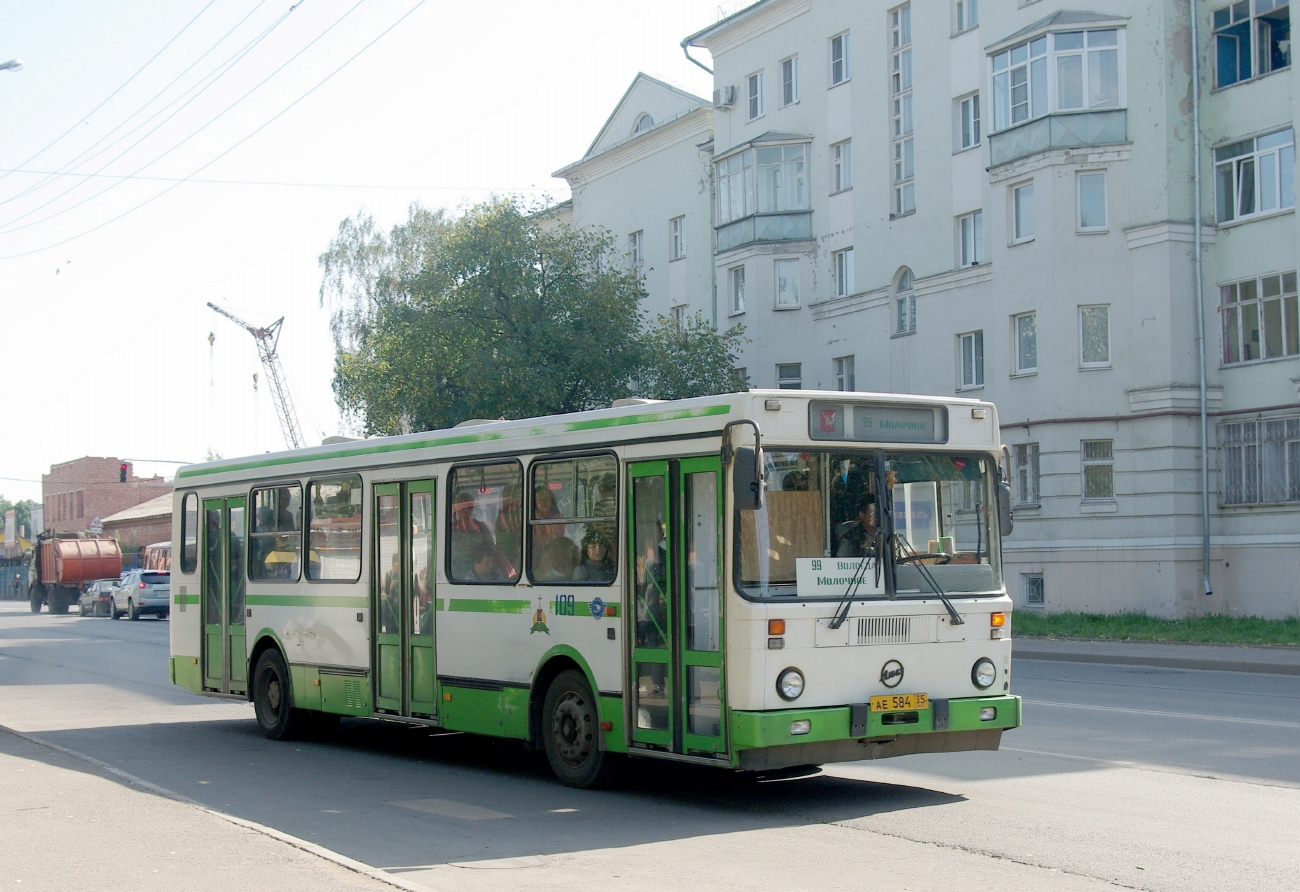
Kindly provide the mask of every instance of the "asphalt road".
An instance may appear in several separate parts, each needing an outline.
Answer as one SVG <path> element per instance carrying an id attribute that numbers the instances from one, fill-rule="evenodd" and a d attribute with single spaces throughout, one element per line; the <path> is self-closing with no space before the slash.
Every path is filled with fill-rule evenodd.
<path id="1" fill-rule="evenodd" d="M 807 778 L 762 780 L 710 771 L 638 762 L 621 789 L 601 792 L 572 791 L 553 782 L 540 759 L 508 743 L 371 721 L 345 721 L 331 741 L 278 744 L 259 736 L 248 705 L 195 697 L 166 683 L 167 623 L 30 615 L 21 604 L 0 601 L 0 725 L 98 761 L 219 812 L 319 846 L 383 871 L 408 886 L 432 889 L 772 889 L 1150 889 L 1182 892 L 1293 889 L 1300 869 L 1300 677 L 1017 660 L 1012 688 L 1026 698 L 1026 726 L 1004 737 L 1003 750 L 835 765 Z M 95 862 L 110 876 L 123 865 L 151 865 L 194 889 L 244 886 L 212 852 L 234 852 L 246 871 L 258 871 L 260 846 L 282 846 L 292 870 L 284 888 L 314 869 L 300 850 L 228 824 L 197 835 L 156 826 L 160 845 L 133 847 L 129 833 Z M 163 797 L 131 787 L 99 767 L 12 738 L 0 751 L 0 772 L 60 770 L 57 808 L 90 814 L 112 802 L 118 815 L 163 807 Z M 10 841 L 31 815 L 0 797 L 0 837 Z M 337 866 L 316 858 L 323 888 L 343 883 Z M 98 877 L 80 875 L 88 888 L 108 888 Z M 356 888 L 383 888 L 358 875 Z M 168 809 L 197 810 L 168 800 Z M 71 786 L 68 771 L 86 775 Z"/>

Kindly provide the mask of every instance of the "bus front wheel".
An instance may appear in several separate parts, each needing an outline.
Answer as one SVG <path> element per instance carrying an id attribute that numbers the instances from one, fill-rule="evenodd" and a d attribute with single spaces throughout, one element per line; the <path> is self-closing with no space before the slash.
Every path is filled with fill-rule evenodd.
<path id="1" fill-rule="evenodd" d="M 262 653 L 257 662 L 253 679 L 253 699 L 257 722 L 265 737 L 274 740 L 287 740 L 300 736 L 305 724 L 305 710 L 292 708 L 290 676 L 283 658 L 276 648 L 271 648 Z"/>
<path id="2" fill-rule="evenodd" d="M 584 675 L 578 671 L 570 669 L 560 673 L 550 684 L 543 707 L 542 741 L 551 769 L 561 782 L 570 787 L 587 788 L 602 785 L 611 779 L 613 757 L 601 750 L 599 743 L 599 722 L 596 702 Z"/>

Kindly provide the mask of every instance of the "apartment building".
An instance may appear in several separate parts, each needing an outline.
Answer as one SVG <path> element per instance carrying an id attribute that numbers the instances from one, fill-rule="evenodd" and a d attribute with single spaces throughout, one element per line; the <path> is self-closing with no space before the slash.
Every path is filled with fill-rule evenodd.
<path id="1" fill-rule="evenodd" d="M 683 47 L 715 72 L 710 133 L 712 290 L 719 327 L 743 322 L 750 340 L 741 360 L 754 386 L 974 394 L 998 403 L 1017 505 L 1015 534 L 1005 543 L 1007 586 L 1023 608 L 1186 615 L 1210 612 L 1275 616 L 1300 615 L 1300 341 L 1296 289 L 1294 94 L 1287 0 L 1240 0 L 1236 2 L 989 0 L 763 0 L 684 39 Z M 574 189 L 573 219 L 623 232 L 667 226 L 666 179 L 631 160 L 616 189 L 586 211 L 595 184 Z M 683 178 L 680 192 L 697 200 L 704 191 L 694 175 Z"/>

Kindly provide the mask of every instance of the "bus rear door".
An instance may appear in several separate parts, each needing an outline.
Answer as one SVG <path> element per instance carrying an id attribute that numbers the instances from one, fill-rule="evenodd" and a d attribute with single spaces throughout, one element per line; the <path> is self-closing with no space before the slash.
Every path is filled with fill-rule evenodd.
<path id="1" fill-rule="evenodd" d="M 204 500 L 204 527 L 202 589 L 204 624 L 202 663 L 205 689 L 222 693 L 245 693 L 247 689 L 247 657 L 245 611 L 244 539 L 245 535 L 245 496 Z"/>

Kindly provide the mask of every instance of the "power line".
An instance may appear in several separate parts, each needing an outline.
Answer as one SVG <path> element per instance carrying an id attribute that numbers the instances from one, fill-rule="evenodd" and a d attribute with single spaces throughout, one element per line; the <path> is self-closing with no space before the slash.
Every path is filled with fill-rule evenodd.
<path id="1" fill-rule="evenodd" d="M 279 112 L 230 147 L 199 167 L 188 176 L 122 213 L 78 234 L 36 249 L 9 255 L 0 255 L 0 259 L 14 259 L 34 254 L 69 243 L 104 228 L 146 206 L 166 194 L 223 158 L 273 123 L 321 87 L 404 21 L 428 0 L 418 0 L 413 6 L 387 28 L 312 87 Z"/>
<path id="2" fill-rule="evenodd" d="M 9 203 L 30 194 L 50 182 L 58 176 L 67 172 L 76 164 L 111 135 L 124 126 L 133 118 L 147 108 L 157 100 L 219 46 L 223 43 L 245 22 L 259 9 L 265 4 L 266 0 L 259 0 L 258 4 L 233 26 L 207 50 L 197 58 L 151 98 L 79 154 L 60 166 L 56 172 L 47 172 L 44 179 L 9 198 L 0 201 L 0 205 Z M 146 125 L 187 93 L 194 88 L 192 87 L 177 98 L 129 131 L 116 139 L 105 148 L 111 147 Z M 288 13 L 257 37 L 257 42 L 261 41 L 281 22 L 287 17 Z M 213 79 L 213 83 L 223 74 L 230 70 L 231 65 Z M 199 83 L 203 82 L 211 73 L 200 79 Z M 90 155 L 92 158 L 101 153 L 102 151 Z M 9 169 L 6 173 L 15 171 Z M 168 121 L 175 113 L 169 117 Z"/>
<path id="3" fill-rule="evenodd" d="M 80 117 L 69 129 L 17 166 L 22 167 L 39 157 L 46 151 L 74 131 L 82 121 L 94 114 L 128 85 L 151 64 L 217 1 L 211 0 L 142 66 L 107 97 L 88 113 Z M 9 175 L 6 173 L 0 176 L 0 180 Z"/>
<path id="4" fill-rule="evenodd" d="M 97 169 L 94 173 L 99 173 L 151 136 L 216 83 L 226 73 L 237 64 L 289 16 L 295 6 L 229 59 L 219 73 L 151 130 Z M 175 144 L 136 169 L 133 174 L 140 173 L 183 145 L 219 119 L 266 83 L 345 18 L 366 0 L 358 0 L 357 4 L 301 50 L 228 107 Z M 118 182 L 106 187 L 98 192 L 71 205 L 37 220 L 18 226 L 11 225 L 46 207 L 77 189 L 81 184 L 76 184 L 43 203 L 4 223 L 0 235 L 22 230 L 56 218 L 77 208 L 116 188 L 122 183 Z"/>

